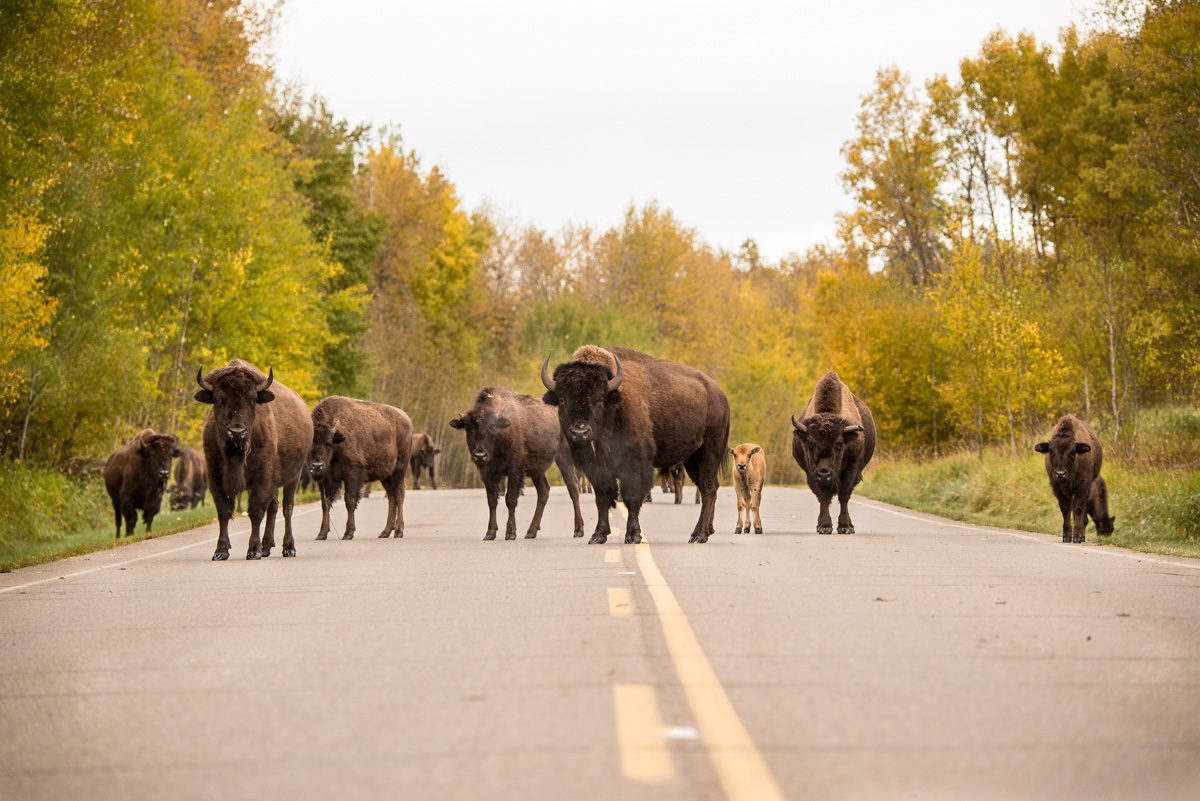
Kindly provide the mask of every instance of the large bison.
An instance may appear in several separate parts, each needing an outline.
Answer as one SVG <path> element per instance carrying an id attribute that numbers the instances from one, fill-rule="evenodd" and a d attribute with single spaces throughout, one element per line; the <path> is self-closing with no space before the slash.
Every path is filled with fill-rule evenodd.
<path id="1" fill-rule="evenodd" d="M 547 358 L 540 375 L 547 390 L 543 401 L 558 408 L 559 424 L 570 445 L 572 458 L 594 485 L 599 521 L 590 543 L 604 543 L 610 532 L 608 517 L 619 495 L 624 499 L 628 514 L 625 543 L 641 542 L 640 509 L 653 484 L 655 469 L 668 469 L 682 462 L 689 477 L 697 484 L 702 498 L 701 514 L 689 542 L 706 542 L 712 532 L 720 465 L 726 452 L 730 423 L 730 407 L 726 395 L 712 378 L 693 368 L 652 357 L 633 349 L 585 345 L 576 350 L 570 362 L 558 365 L 550 377 Z"/>
<path id="2" fill-rule="evenodd" d="M 175 468 L 175 484 L 168 489 L 171 510 L 179 510 L 204 505 L 207 488 L 207 473 L 203 452 L 191 447 L 184 448 Z"/>
<path id="3" fill-rule="evenodd" d="M 104 466 L 103 475 L 106 487 L 112 501 L 116 522 L 116 537 L 120 539 L 122 519 L 125 519 L 125 536 L 133 536 L 138 509 L 142 510 L 146 531 L 151 532 L 153 519 L 160 510 L 163 492 L 170 476 L 172 459 L 181 455 L 176 436 L 169 434 L 158 434 L 151 429 L 144 429 L 112 455 Z"/>
<path id="4" fill-rule="evenodd" d="M 855 530 L 847 507 L 854 488 L 861 480 L 863 470 L 873 456 L 876 440 L 876 430 L 872 415 L 867 405 L 855 396 L 834 371 L 830 371 L 818 381 L 815 392 L 799 421 L 793 416 L 793 457 L 806 475 L 808 484 L 821 504 L 816 528 L 818 534 L 832 534 L 833 528 L 829 509 L 834 495 L 838 497 L 840 508 L 837 529 L 838 534 L 853 534 Z"/>
<path id="5" fill-rule="evenodd" d="M 1088 424 L 1068 413 L 1058 421 L 1048 442 L 1041 442 L 1035 445 L 1035 451 L 1045 454 L 1045 468 L 1051 488 L 1059 504 L 1063 520 L 1062 542 L 1084 543 L 1088 515 L 1092 517 L 1099 535 L 1112 535 L 1115 518 L 1109 514 L 1106 483 L 1100 475 L 1103 459 L 1103 449 L 1096 434 Z"/>
<path id="6" fill-rule="evenodd" d="M 337 488 L 343 488 L 348 520 L 342 539 L 353 539 L 356 528 L 355 511 L 365 485 L 371 481 L 379 480 L 388 498 L 388 516 L 379 538 L 404 537 L 403 505 L 405 494 L 404 480 L 409 464 L 412 430 L 411 420 L 405 412 L 392 406 L 333 395 L 321 401 L 312 412 L 313 433 L 308 465 L 314 481 L 322 490 L 322 522 L 316 539 L 325 540 L 330 530 L 329 511 Z"/>
<path id="7" fill-rule="evenodd" d="M 205 375 L 201 367 L 196 376 L 201 389 L 194 398 L 211 406 L 203 425 L 203 443 L 211 491 L 218 514 L 220 530 L 214 561 L 229 559 L 229 522 L 234 513 L 235 500 L 247 490 L 251 531 L 246 559 L 256 560 L 269 555 L 274 545 L 275 516 L 279 505 L 279 489 L 283 489 L 284 534 L 282 556 L 296 556 L 291 519 L 295 496 L 302 467 L 312 443 L 312 425 L 306 405 L 296 392 L 273 379 L 273 370 L 264 376 L 256 366 L 237 358 Z M 259 537 L 264 515 L 267 521 Z"/>
<path id="8" fill-rule="evenodd" d="M 422 470 L 428 471 L 432 489 L 438 490 L 435 471 L 435 456 L 440 453 L 440 449 L 436 447 L 433 440 L 428 433 L 416 433 L 412 435 L 410 462 L 412 474 L 413 490 L 420 490 L 419 481 Z"/>
<path id="9" fill-rule="evenodd" d="M 505 540 L 516 539 L 516 509 L 525 477 L 531 478 L 537 493 L 537 506 L 525 538 L 536 537 L 550 489 L 545 473 L 553 462 L 558 465 L 574 508 L 574 536 L 583 537 L 583 521 L 579 504 L 576 473 L 567 444 L 560 431 L 554 411 L 535 398 L 501 387 L 483 387 L 470 410 L 449 421 L 450 427 L 465 431 L 467 447 L 485 485 L 489 509 L 489 522 L 484 540 L 494 540 L 498 531 L 497 506 L 499 496 L 503 491 L 508 511 Z"/>

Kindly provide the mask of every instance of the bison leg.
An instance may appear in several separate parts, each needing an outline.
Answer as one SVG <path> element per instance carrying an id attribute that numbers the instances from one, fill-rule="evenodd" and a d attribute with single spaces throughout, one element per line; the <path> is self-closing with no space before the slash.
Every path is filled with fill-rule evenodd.
<path id="1" fill-rule="evenodd" d="M 497 506 L 501 489 L 500 486 L 500 480 L 488 480 L 486 486 L 486 492 L 489 509 L 489 521 L 487 530 L 485 534 L 484 540 L 494 540 L 498 531 L 497 514 Z"/>
<path id="2" fill-rule="evenodd" d="M 834 532 L 830 510 L 832 499 L 832 495 L 827 495 L 823 497 L 818 495 L 818 500 L 820 505 L 816 530 L 818 534 L 828 535 Z"/>
<path id="3" fill-rule="evenodd" d="M 345 480 L 344 487 L 344 501 L 347 513 L 347 520 L 342 538 L 344 540 L 352 540 L 356 531 L 355 516 L 355 511 L 362 494 L 363 484 L 360 476 L 353 474 L 348 474 Z"/>
<path id="4" fill-rule="evenodd" d="M 316 482 L 320 497 L 322 515 L 322 519 L 316 540 L 326 540 L 331 529 L 330 520 L 330 511 L 332 503 L 332 492 L 327 490 L 325 481 Z"/>
<path id="5" fill-rule="evenodd" d="M 436 480 L 435 469 L 435 465 L 431 464 L 428 469 L 429 471 L 429 477 L 432 489 L 437 490 L 438 488 Z"/>
<path id="6" fill-rule="evenodd" d="M 1071 516 L 1071 504 L 1069 498 L 1059 497 L 1058 500 L 1063 521 L 1062 530 L 1062 541 L 1069 544 L 1072 541 L 1073 531 Z"/>
<path id="7" fill-rule="evenodd" d="M 743 531 L 743 509 L 746 504 L 743 499 L 743 493 L 740 487 L 735 487 L 735 493 L 737 504 L 738 513 L 737 522 L 735 530 L 735 534 L 741 534 Z M 748 520 L 749 516 L 747 512 L 747 519 L 746 530 L 750 529 Z"/>
<path id="8" fill-rule="evenodd" d="M 116 529 L 115 538 L 119 539 L 121 535 L 121 530 L 123 519 L 119 502 L 117 497 L 112 497 L 112 503 L 114 511 Z"/>
<path id="9" fill-rule="evenodd" d="M 523 494 L 524 475 L 516 476 L 509 476 L 506 487 L 505 498 L 508 514 L 506 525 L 505 540 L 516 540 L 516 511 L 520 495 Z"/>
<path id="10" fill-rule="evenodd" d="M 421 467 L 414 462 L 410 466 L 412 473 L 412 482 L 413 484 L 412 489 L 415 491 L 420 489 L 419 482 L 421 471 Z"/>
<path id="11" fill-rule="evenodd" d="M 1085 542 L 1086 536 L 1087 517 L 1086 510 L 1086 495 L 1080 492 L 1076 497 L 1072 506 L 1072 511 L 1074 516 L 1073 535 L 1073 543 L 1081 543 Z"/>
<path id="12" fill-rule="evenodd" d="M 604 544 L 611 531 L 609 520 L 609 511 L 615 507 L 618 494 L 618 489 L 615 479 L 609 476 L 590 477 L 593 488 L 598 514 L 598 523 L 588 544 Z"/>
<path id="13" fill-rule="evenodd" d="M 283 504 L 284 534 L 282 552 L 283 557 L 295 557 L 296 553 L 292 525 L 292 518 L 295 496 L 301 479 L 297 476 L 296 480 L 283 487 Z"/>
<path id="14" fill-rule="evenodd" d="M 579 499 L 579 476 L 568 451 L 564 449 L 557 456 L 555 461 L 559 468 L 573 506 L 574 514 L 574 522 L 573 537 L 584 537 L 584 522 L 582 517 Z"/>
<path id="15" fill-rule="evenodd" d="M 220 481 L 216 480 L 213 484 L 214 488 L 213 499 L 218 514 L 219 526 L 219 533 L 217 547 L 212 557 L 212 561 L 222 561 L 228 559 L 230 550 L 229 523 L 234 513 L 234 502 L 233 498 L 225 496 Z"/>
<path id="16" fill-rule="evenodd" d="M 272 498 L 267 508 L 265 515 L 264 530 L 261 547 L 262 557 L 269 557 L 271 552 L 275 545 L 274 534 L 276 516 L 278 509 L 278 501 L 277 496 Z"/>
<path id="17" fill-rule="evenodd" d="M 246 559 L 251 560 L 258 560 L 262 558 L 261 545 L 261 529 L 263 517 L 268 503 L 266 499 L 260 499 L 251 494 L 247 505 L 251 526 L 251 530 Z"/>
<path id="18" fill-rule="evenodd" d="M 848 505 L 850 498 L 850 491 L 839 492 L 839 501 L 840 509 L 837 528 L 836 530 L 838 534 L 855 534 L 855 529 L 848 511 Z"/>
<path id="19" fill-rule="evenodd" d="M 704 445 L 685 462 L 685 469 L 696 485 L 702 506 L 701 513 L 689 541 L 702 543 L 707 542 L 714 530 L 713 525 L 717 490 L 719 486 L 719 469 L 727 449 L 727 430 L 726 435 L 717 442 L 715 438 L 706 441 Z"/>
<path id="20" fill-rule="evenodd" d="M 403 470 L 397 470 L 388 478 L 381 481 L 383 487 L 387 496 L 389 505 L 387 526 L 379 538 L 386 537 L 389 529 L 396 539 L 404 536 L 403 505 L 405 494 L 405 484 Z"/>
<path id="21" fill-rule="evenodd" d="M 683 470 L 678 470 L 673 472 L 672 477 L 673 480 L 674 504 L 682 504 L 682 496 L 684 485 L 684 475 Z"/>
<path id="22" fill-rule="evenodd" d="M 550 490 L 549 484 L 544 474 L 535 474 L 530 476 L 535 488 L 537 496 L 537 503 L 534 516 L 525 538 L 530 539 L 535 538 L 540 528 L 543 512 L 549 496 Z"/>
<path id="23" fill-rule="evenodd" d="M 126 499 L 122 505 L 122 513 L 125 520 L 125 537 L 132 537 L 137 523 L 137 508 L 132 499 Z"/>
<path id="24" fill-rule="evenodd" d="M 754 534 L 763 534 L 763 529 L 760 514 L 760 510 L 763 488 L 761 484 L 752 494 L 751 507 L 754 517 Z M 749 514 L 747 517 L 747 527 L 749 524 Z"/>

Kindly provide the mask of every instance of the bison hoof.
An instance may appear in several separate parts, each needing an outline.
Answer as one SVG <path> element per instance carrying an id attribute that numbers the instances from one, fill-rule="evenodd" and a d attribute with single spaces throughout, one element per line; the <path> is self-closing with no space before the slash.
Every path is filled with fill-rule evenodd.
<path id="1" fill-rule="evenodd" d="M 532 539 L 536 538 L 537 534 L 536 532 L 529 532 L 525 535 L 525 539 Z"/>
<path id="2" fill-rule="evenodd" d="M 517 538 L 515 533 L 506 533 L 505 538 L 506 541 L 510 540 L 514 540 Z"/>
<path id="3" fill-rule="evenodd" d="M 1076 536 L 1074 539 L 1074 543 L 1078 544 L 1083 543 L 1085 542 L 1085 538 L 1082 536 Z"/>
<path id="4" fill-rule="evenodd" d="M 832 525 L 818 525 L 816 530 L 818 534 L 829 535 L 833 533 L 833 529 Z"/>
<path id="5" fill-rule="evenodd" d="M 693 534 L 689 540 L 689 542 L 694 543 L 706 543 L 709 538 L 707 534 Z"/>
<path id="6" fill-rule="evenodd" d="M 839 525 L 837 528 L 837 534 L 855 534 L 855 528 L 851 525 Z"/>
<path id="7" fill-rule="evenodd" d="M 256 551 L 248 552 L 246 558 L 248 560 L 259 560 L 262 558 L 260 553 Z"/>
<path id="8" fill-rule="evenodd" d="M 390 530 L 384 530 L 379 536 L 378 534 L 378 538 L 389 538 L 391 534 Z"/>
<path id="9" fill-rule="evenodd" d="M 485 534 L 484 541 L 496 540 L 496 532 L 489 532 Z"/>
<path id="10" fill-rule="evenodd" d="M 1068 535 L 1063 535 L 1062 540 L 1062 542 L 1067 543 L 1071 543 L 1072 539 L 1070 534 L 1066 534 Z"/>
<path id="11" fill-rule="evenodd" d="M 212 556 L 212 561 L 224 561 L 229 559 L 229 555 L 228 552 L 222 552 L 218 551 Z"/>
<path id="12" fill-rule="evenodd" d="M 353 532 L 347 532 L 342 536 L 341 540 L 351 540 L 355 537 L 354 536 Z"/>
<path id="13" fill-rule="evenodd" d="M 319 533 L 316 537 L 315 540 L 326 540 L 328 536 L 327 532 L 323 533 Z"/>
<path id="14" fill-rule="evenodd" d="M 625 544 L 637 544 L 641 543 L 642 539 L 640 533 L 636 533 L 632 534 L 627 534 L 625 538 Z"/>
<path id="15" fill-rule="evenodd" d="M 740 526 L 735 528 L 735 534 L 739 534 L 743 533 L 743 529 Z"/>
<path id="16" fill-rule="evenodd" d="M 397 529 L 393 533 L 393 538 L 401 538 L 405 535 L 404 534 L 402 530 Z"/>
<path id="17" fill-rule="evenodd" d="M 585 534 L 585 532 L 581 530 L 578 530 L 574 532 L 573 536 L 576 538 L 582 538 Z"/>
<path id="18" fill-rule="evenodd" d="M 261 553 L 262 558 L 267 558 L 269 557 L 271 553 L 271 549 L 267 548 L 264 548 Z"/>
<path id="19" fill-rule="evenodd" d="M 589 544 L 605 544 L 607 540 L 607 534 L 600 534 L 598 533 L 593 535 L 589 541 Z"/>
<path id="20" fill-rule="evenodd" d="M 763 529 L 760 527 L 755 527 L 754 529 L 754 533 L 757 534 L 763 534 Z"/>
<path id="21" fill-rule="evenodd" d="M 282 552 L 282 556 L 285 558 L 292 557 L 296 557 L 296 551 L 294 547 L 285 547 Z"/>

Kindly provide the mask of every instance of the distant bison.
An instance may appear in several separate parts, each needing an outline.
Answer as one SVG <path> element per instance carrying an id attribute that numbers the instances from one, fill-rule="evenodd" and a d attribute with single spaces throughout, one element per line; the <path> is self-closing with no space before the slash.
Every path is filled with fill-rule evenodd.
<path id="1" fill-rule="evenodd" d="M 172 459 L 181 455 L 176 436 L 169 434 L 158 434 L 151 429 L 144 429 L 112 455 L 104 466 L 103 475 L 106 487 L 112 501 L 116 522 L 116 537 L 120 539 L 122 519 L 125 519 L 125 536 L 133 536 L 138 509 L 142 510 L 146 531 L 151 532 L 153 519 L 160 511 L 163 492 L 170 476 Z"/>
<path id="2" fill-rule="evenodd" d="M 428 471 L 432 489 L 438 490 L 435 471 L 435 456 L 441 452 L 435 445 L 433 440 L 428 433 L 414 433 L 412 437 L 410 461 L 410 468 L 412 472 L 413 489 L 418 491 L 420 476 L 423 470 Z"/>
<path id="3" fill-rule="evenodd" d="M 731 409 L 726 395 L 712 378 L 693 368 L 652 357 L 629 348 L 584 346 L 576 350 L 570 362 L 556 366 L 552 379 L 548 371 L 549 359 L 543 364 L 541 378 L 547 390 L 544 401 L 557 407 L 560 427 L 569 442 L 574 462 L 594 485 L 599 518 L 591 543 L 604 543 L 610 532 L 608 516 L 620 494 L 628 511 L 625 543 L 641 542 L 639 511 L 654 482 L 654 469 L 669 469 L 681 463 L 702 494 L 702 510 L 689 542 L 706 542 L 712 532 L 720 466 L 727 448 Z"/>
<path id="4" fill-rule="evenodd" d="M 342 540 L 352 540 L 356 529 L 355 511 L 365 485 L 371 481 L 379 480 L 388 498 L 388 516 L 379 538 L 404 537 L 403 505 L 405 494 L 404 479 L 409 463 L 412 440 L 412 422 L 406 413 L 392 406 L 338 396 L 331 396 L 321 401 L 312 412 L 313 433 L 309 458 L 309 468 L 314 481 L 322 488 L 322 520 L 317 539 L 326 539 L 330 529 L 329 510 L 337 488 L 344 488 L 347 521 Z"/>
<path id="5" fill-rule="evenodd" d="M 754 533 L 762 535 L 763 531 L 760 515 L 760 507 L 766 472 L 765 467 L 765 457 L 760 446 L 750 443 L 745 443 L 728 451 L 734 459 L 733 481 L 738 507 L 738 519 L 735 534 L 749 533 L 751 529 L 751 515 L 753 515 Z M 745 523 L 743 527 L 743 508 L 745 512 Z"/>
<path id="6" fill-rule="evenodd" d="M 184 448 L 175 468 L 175 484 L 168 489 L 171 510 L 179 510 L 204 505 L 207 488 L 207 473 L 203 452 L 191 447 Z"/>
<path id="7" fill-rule="evenodd" d="M 793 416 L 793 457 L 806 475 L 808 484 L 818 499 L 820 508 L 817 524 L 817 534 L 832 534 L 833 528 L 829 509 L 834 495 L 838 497 L 840 508 L 837 529 L 838 534 L 851 534 L 855 531 L 848 509 L 848 503 L 854 488 L 861 480 L 863 470 L 872 457 L 876 441 L 876 430 L 872 415 L 867 405 L 855 396 L 834 371 L 830 371 L 820 379 L 800 421 Z"/>
<path id="8" fill-rule="evenodd" d="M 583 521 L 580 509 L 575 471 L 566 442 L 560 432 L 554 411 L 535 398 L 501 387 L 485 387 L 479 392 L 471 409 L 448 422 L 450 426 L 465 432 L 467 447 L 485 485 L 489 509 L 489 521 L 484 540 L 494 540 L 498 531 L 497 506 L 499 495 L 504 492 L 508 512 L 505 540 L 516 539 L 516 509 L 525 476 L 532 480 L 537 493 L 537 505 L 525 538 L 536 537 L 550 489 L 545 473 L 554 462 L 558 465 L 574 508 L 574 536 L 583 537 Z"/>
<path id="9" fill-rule="evenodd" d="M 289 558 L 296 555 L 291 518 L 301 470 L 312 443 L 312 425 L 306 405 L 296 392 L 273 379 L 273 370 L 264 376 L 253 364 L 235 358 L 226 365 L 205 375 L 201 367 L 196 377 L 201 389 L 194 399 L 211 406 L 203 426 L 203 442 L 211 493 L 218 513 L 220 531 L 213 561 L 228 560 L 230 547 L 229 524 L 241 492 L 247 491 L 251 531 L 246 559 L 255 560 L 269 555 L 274 545 L 275 516 L 279 505 L 279 489 L 283 490 L 284 537 L 282 555 Z"/>
<path id="10" fill-rule="evenodd" d="M 1045 454 L 1045 468 L 1051 488 L 1059 504 L 1063 520 L 1062 542 L 1084 543 L 1088 514 L 1092 517 L 1099 535 L 1112 535 L 1115 518 L 1109 514 L 1106 483 L 1100 475 L 1103 459 L 1103 449 L 1093 429 L 1085 422 L 1068 413 L 1060 419 L 1053 430 L 1049 441 L 1036 444 L 1035 451 Z"/>

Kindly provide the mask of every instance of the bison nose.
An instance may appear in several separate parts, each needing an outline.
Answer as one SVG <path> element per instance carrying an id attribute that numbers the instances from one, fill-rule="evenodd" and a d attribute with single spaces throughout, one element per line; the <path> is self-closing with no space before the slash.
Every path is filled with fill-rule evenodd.
<path id="1" fill-rule="evenodd" d="M 310 472 L 314 473 L 318 473 L 323 471 L 325 465 L 323 461 L 315 461 L 310 463 Z"/>
<path id="2" fill-rule="evenodd" d="M 472 453 L 472 459 L 477 463 L 484 463 L 488 460 L 489 456 L 486 451 L 476 451 Z"/>
<path id="3" fill-rule="evenodd" d="M 737 467 L 738 470 L 743 472 L 747 469 L 747 465 L 743 464 L 738 464 Z"/>
<path id="4" fill-rule="evenodd" d="M 1066 476 L 1066 471 L 1062 470 L 1055 470 L 1054 475 L 1059 478 L 1062 478 Z"/>
<path id="5" fill-rule="evenodd" d="M 828 467 L 821 467 L 816 470 L 815 474 L 817 478 L 822 479 L 830 479 L 833 475 L 833 470 Z"/>
<path id="6" fill-rule="evenodd" d="M 227 437 L 232 440 L 243 441 L 248 437 L 248 431 L 244 425 L 239 423 L 235 423 L 227 427 Z"/>
<path id="7" fill-rule="evenodd" d="M 169 470 L 159 470 L 158 473 L 159 478 L 166 481 L 169 477 Z"/>
<path id="8" fill-rule="evenodd" d="M 587 424 L 573 424 L 568 430 L 568 438 L 574 442 L 589 440 L 592 430 L 591 426 Z"/>

